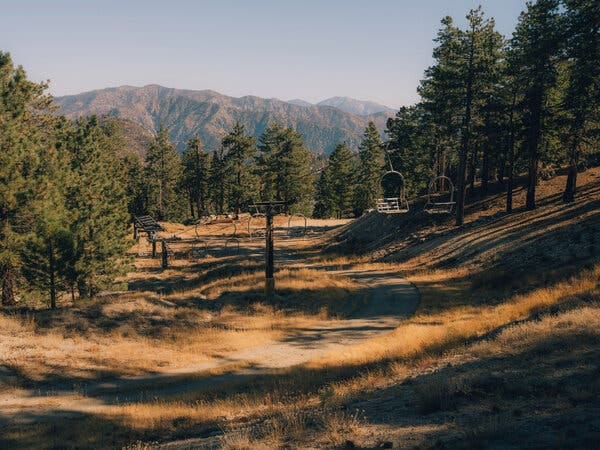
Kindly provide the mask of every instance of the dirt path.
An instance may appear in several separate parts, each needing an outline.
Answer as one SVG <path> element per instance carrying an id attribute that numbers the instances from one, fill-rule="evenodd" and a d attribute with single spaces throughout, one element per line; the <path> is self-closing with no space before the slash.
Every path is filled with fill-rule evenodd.
<path id="1" fill-rule="evenodd" d="M 402 320 L 413 313 L 418 306 L 419 296 L 415 287 L 405 280 L 388 273 L 356 271 L 335 271 L 341 275 L 356 280 L 368 287 L 360 303 L 348 318 L 343 319 L 319 321 L 315 326 L 291 330 L 282 340 L 236 352 L 217 360 L 155 374 L 129 378 L 122 378 L 80 386 L 77 393 L 84 396 L 73 396 L 74 389 L 61 391 L 55 388 L 47 392 L 40 391 L 14 404 L 6 399 L 0 401 L 0 405 L 6 412 L 14 410 L 15 418 L 24 416 L 27 411 L 33 409 L 37 411 L 52 397 L 54 411 L 63 411 L 67 414 L 88 413 L 99 413 L 111 405 L 169 397 L 187 392 L 202 390 L 228 383 L 239 382 L 260 375 L 301 364 L 333 352 L 341 353 L 356 343 L 396 328 Z M 288 255 L 293 254 L 282 242 L 278 261 L 289 266 L 302 264 Z"/>

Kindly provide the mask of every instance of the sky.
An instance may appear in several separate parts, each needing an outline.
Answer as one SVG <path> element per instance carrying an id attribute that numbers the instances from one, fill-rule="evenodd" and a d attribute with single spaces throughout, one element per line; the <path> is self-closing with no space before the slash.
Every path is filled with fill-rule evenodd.
<path id="1" fill-rule="evenodd" d="M 23 66 L 33 81 L 50 80 L 50 92 L 57 97 L 113 86 L 154 84 L 183 89 L 210 89 L 231 96 L 255 95 L 266 98 L 299 99 L 316 102 L 335 95 L 374 101 L 395 108 L 413 103 L 418 99 L 416 89 L 426 67 L 432 63 L 433 40 L 444 16 L 451 15 L 459 25 L 465 25 L 465 13 L 481 4 L 487 16 L 495 18 L 498 30 L 508 36 L 512 33 L 525 0 L 182 0 L 0 0 L 2 15 L 0 31 L 0 50 L 10 52 L 14 62 Z"/>

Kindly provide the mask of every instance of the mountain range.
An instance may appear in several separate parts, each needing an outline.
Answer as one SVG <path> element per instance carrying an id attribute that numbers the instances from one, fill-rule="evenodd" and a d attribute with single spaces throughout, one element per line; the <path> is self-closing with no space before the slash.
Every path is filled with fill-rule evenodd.
<path id="1" fill-rule="evenodd" d="M 275 121 L 294 128 L 302 134 L 306 147 L 315 152 L 329 154 L 338 143 L 345 142 L 352 148 L 357 148 L 369 121 L 374 121 L 380 131 L 384 130 L 387 119 L 392 116 L 394 111 L 384 106 L 343 97 L 334 97 L 314 105 L 298 100 L 288 102 L 251 96 L 237 98 L 228 96 L 209 90 L 185 90 L 168 88 L 156 85 L 149 85 L 142 87 L 124 86 L 104 89 L 54 98 L 60 113 L 70 118 L 92 115 L 117 117 L 127 124 L 125 132 L 137 136 L 153 133 L 161 126 L 168 128 L 172 139 L 180 150 L 184 148 L 186 141 L 198 133 L 206 149 L 211 150 L 218 148 L 223 137 L 238 120 L 250 133 L 257 137 L 262 133 L 269 123 Z M 136 125 L 144 129 L 135 130 Z"/>
<path id="2" fill-rule="evenodd" d="M 341 110 L 355 115 L 366 116 L 383 112 L 391 115 L 395 114 L 395 110 L 383 105 L 370 101 L 359 100 L 347 97 L 331 97 L 315 104 L 313 104 L 301 99 L 288 100 L 288 102 L 299 106 L 303 106 L 307 107 L 312 106 L 331 106 Z"/>

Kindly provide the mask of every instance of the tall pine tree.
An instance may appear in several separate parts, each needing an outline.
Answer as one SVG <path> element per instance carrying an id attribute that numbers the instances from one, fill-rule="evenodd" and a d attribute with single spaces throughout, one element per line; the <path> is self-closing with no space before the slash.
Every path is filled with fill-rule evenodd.
<path id="1" fill-rule="evenodd" d="M 191 217 L 195 216 L 200 217 L 204 214 L 208 206 L 208 189 L 209 167 L 209 156 L 203 149 L 202 143 L 198 135 L 189 140 L 182 156 L 183 170 L 181 184 L 188 197 Z"/>
<path id="2" fill-rule="evenodd" d="M 155 216 L 157 220 L 176 220 L 185 217 L 185 200 L 181 194 L 180 185 L 182 174 L 181 158 L 175 147 L 170 141 L 167 129 L 161 126 L 158 131 L 153 142 L 148 151 L 146 158 L 146 179 L 149 195 L 148 212 Z"/>
<path id="3" fill-rule="evenodd" d="M 253 137 L 247 134 L 243 125 L 238 122 L 234 126 L 232 130 L 222 139 L 222 145 L 225 152 L 225 163 L 231 180 L 230 183 L 231 206 L 234 208 L 236 216 L 240 214 L 244 201 L 248 199 L 248 194 L 252 192 L 254 187 L 254 180 L 252 167 L 252 157 L 254 154 L 254 149 L 255 141 Z"/>
<path id="4" fill-rule="evenodd" d="M 77 286 L 81 297 L 93 297 L 102 289 L 109 285 L 117 274 L 121 274 L 125 267 L 124 254 L 128 245 L 127 238 L 129 218 L 127 211 L 127 199 L 124 188 L 125 171 L 117 154 L 117 150 L 111 141 L 111 137 L 102 130 L 94 116 L 85 120 L 81 119 L 76 122 L 68 147 L 71 153 L 71 164 L 73 175 L 71 186 L 67 195 L 67 206 L 75 215 L 71 228 L 75 242 Z"/>
<path id="5" fill-rule="evenodd" d="M 360 215 L 364 211 L 375 207 L 377 198 L 381 197 L 381 177 L 383 173 L 384 163 L 384 154 L 382 148 L 382 144 L 379 132 L 376 127 L 374 122 L 370 121 L 365 131 L 359 152 L 359 165 L 357 175 L 354 205 L 355 215 Z"/>
<path id="6" fill-rule="evenodd" d="M 523 96 L 522 119 L 525 132 L 524 140 L 528 162 L 528 184 L 526 198 L 526 208 L 532 210 L 536 205 L 536 187 L 538 179 L 539 162 L 545 122 L 548 112 L 546 105 L 549 90 L 556 82 L 560 43 L 561 43 L 559 5 L 558 0 L 539 0 L 534 3 L 528 2 L 526 11 L 522 13 L 510 43 L 512 52 L 517 61 L 514 67 L 519 71 L 516 75 L 518 82 L 523 89 Z"/>

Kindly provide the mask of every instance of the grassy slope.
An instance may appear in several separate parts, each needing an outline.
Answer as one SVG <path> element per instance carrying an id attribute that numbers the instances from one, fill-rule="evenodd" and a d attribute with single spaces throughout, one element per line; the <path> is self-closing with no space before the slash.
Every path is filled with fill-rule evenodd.
<path id="1" fill-rule="evenodd" d="M 515 214 L 503 215 L 501 194 L 469 207 L 466 225 L 456 230 L 449 219 L 435 218 L 416 212 L 407 217 L 370 216 L 350 224 L 334 236 L 338 240 L 329 247 L 346 251 L 346 256 L 313 256 L 309 263 L 382 270 L 407 275 L 422 291 L 420 312 L 391 333 L 302 366 L 251 379 L 243 379 L 217 389 L 166 399 L 108 406 L 100 415 L 77 416 L 76 423 L 66 420 L 3 428 L 5 444 L 36 447 L 59 445 L 118 447 L 130 441 L 142 449 L 157 441 L 168 448 L 249 448 L 362 446 L 429 447 L 558 447 L 566 444 L 576 448 L 592 447 L 599 438 L 600 291 L 599 169 L 592 169 L 580 177 L 580 197 L 574 205 L 564 206 L 558 201 L 565 177 L 541 183 L 539 209 L 532 212 L 522 211 L 523 191 L 517 192 Z M 243 269 L 232 272 L 224 266 L 222 270 L 206 267 L 211 283 L 205 295 L 231 289 L 236 280 L 256 283 Z M 193 302 L 188 304 L 185 293 L 175 291 L 160 301 L 180 302 L 183 313 L 192 315 Z M 138 281 L 143 289 L 152 289 L 152 270 Z M 266 323 L 281 320 L 268 311 Z M 110 308 L 102 306 L 103 315 L 111 315 Z M 324 284 L 335 286 L 336 280 L 324 280 Z M 353 252 L 363 249 L 361 257 Z"/>
<path id="2" fill-rule="evenodd" d="M 315 363 L 315 367 L 337 373 L 341 379 L 318 385 L 319 406 L 310 407 L 290 417 L 280 416 L 276 432 L 263 422 L 249 430 L 230 432 L 225 441 L 230 448 L 251 445 L 277 446 L 291 439 L 294 446 L 424 447 L 560 447 L 593 448 L 600 438 L 599 369 L 600 355 L 600 170 L 593 168 L 580 177 L 579 201 L 571 205 L 562 204 L 559 197 L 565 181 L 563 176 L 541 183 L 538 210 L 524 211 L 524 190 L 516 191 L 514 214 L 504 215 L 502 193 L 470 205 L 465 226 L 456 229 L 449 219 L 430 217 L 416 211 L 408 217 L 372 215 L 345 226 L 330 247 L 347 255 L 330 261 L 332 265 L 353 265 L 355 251 L 363 250 L 359 267 L 395 270 L 406 274 L 422 291 L 422 304 L 418 315 L 390 334 Z M 354 376 L 343 368 L 354 368 Z"/>

